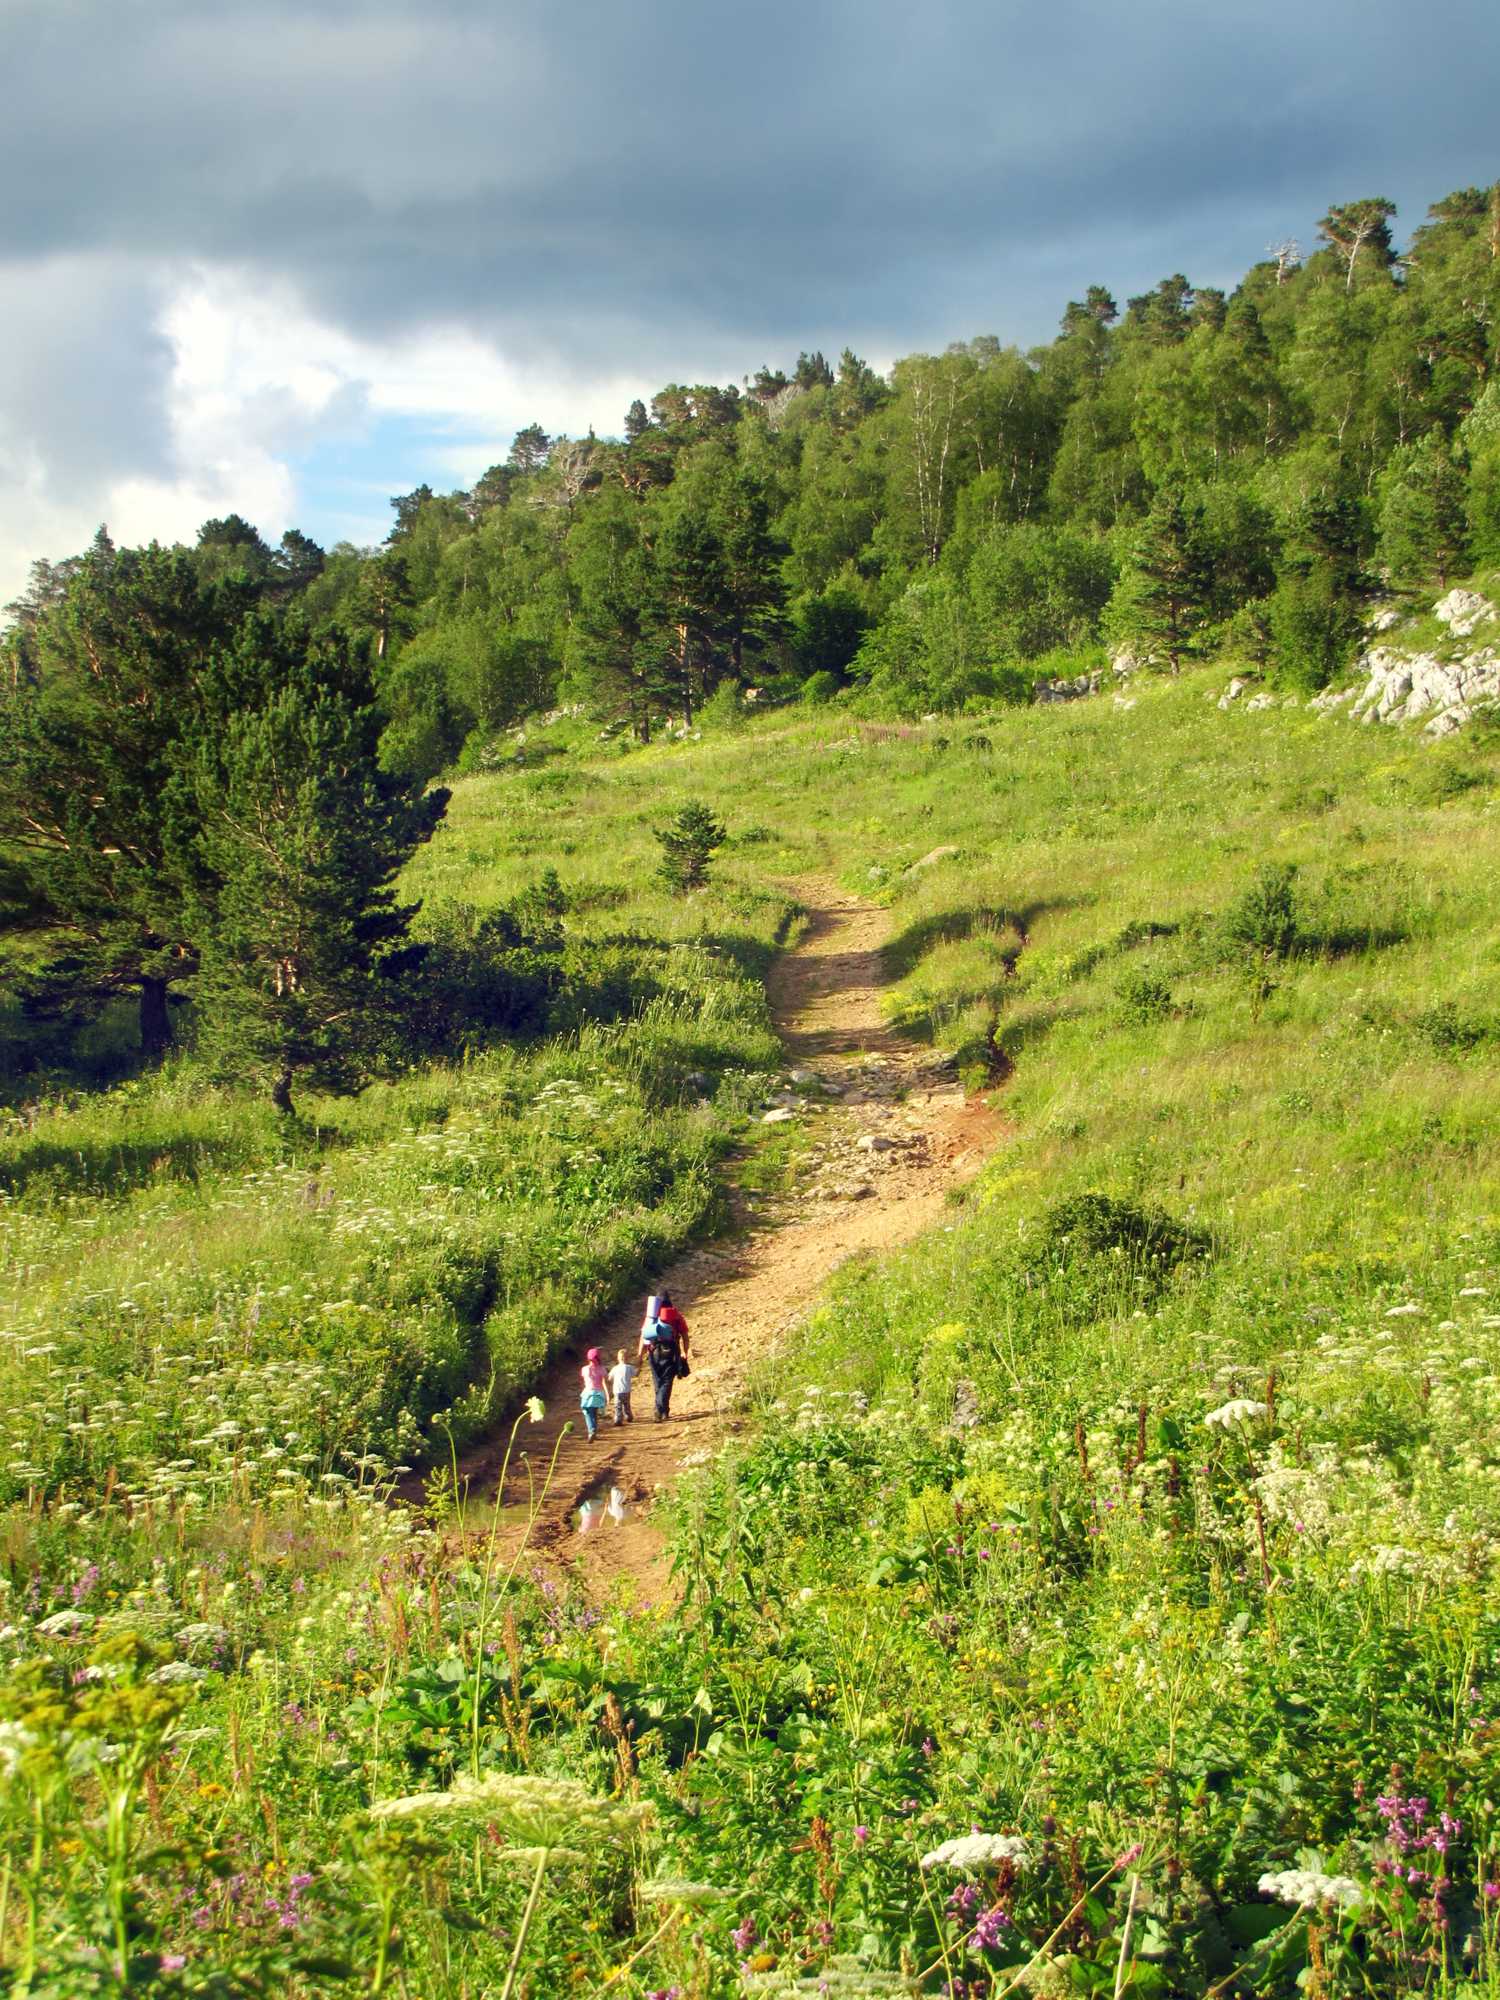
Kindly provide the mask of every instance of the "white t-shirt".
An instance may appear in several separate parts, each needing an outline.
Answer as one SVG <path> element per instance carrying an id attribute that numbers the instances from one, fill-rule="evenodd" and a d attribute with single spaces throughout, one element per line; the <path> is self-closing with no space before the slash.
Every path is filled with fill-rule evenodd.
<path id="1" fill-rule="evenodd" d="M 609 1371 L 609 1381 L 611 1389 L 617 1397 L 630 1394 L 632 1384 L 638 1371 L 627 1362 L 619 1362 Z"/>

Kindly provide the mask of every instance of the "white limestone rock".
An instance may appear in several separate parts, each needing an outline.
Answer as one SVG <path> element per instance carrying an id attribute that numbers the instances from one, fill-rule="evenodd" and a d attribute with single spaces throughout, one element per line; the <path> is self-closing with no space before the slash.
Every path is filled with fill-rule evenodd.
<path id="1" fill-rule="evenodd" d="M 1481 623 L 1494 622 L 1497 617 L 1496 608 L 1490 601 L 1478 593 L 1455 587 L 1433 606 L 1434 615 L 1451 629 L 1455 636 L 1464 637 L 1470 636 Z"/>

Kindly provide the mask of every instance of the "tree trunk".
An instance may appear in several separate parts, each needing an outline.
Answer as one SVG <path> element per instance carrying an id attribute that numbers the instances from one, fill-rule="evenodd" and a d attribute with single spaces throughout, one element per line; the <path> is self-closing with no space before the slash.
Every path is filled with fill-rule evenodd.
<path id="1" fill-rule="evenodd" d="M 681 664 L 684 717 L 684 726 L 690 730 L 692 723 L 691 657 L 689 628 L 684 625 L 679 628 L 681 640 Z"/>
<path id="2" fill-rule="evenodd" d="M 283 1063 L 272 1086 L 271 1099 L 274 1107 L 279 1113 L 289 1116 L 296 1115 L 291 1094 L 292 1077 L 293 1073 L 289 1063 Z"/>
<path id="3" fill-rule="evenodd" d="M 737 629 L 732 636 L 730 648 L 732 669 L 736 683 L 740 681 L 742 669 L 742 635 Z"/>
<path id="4" fill-rule="evenodd" d="M 173 1038 L 167 1001 L 168 981 L 164 978 L 143 978 L 141 983 L 140 1024 L 142 1051 L 147 1060 L 158 1060 L 164 1055 Z"/>

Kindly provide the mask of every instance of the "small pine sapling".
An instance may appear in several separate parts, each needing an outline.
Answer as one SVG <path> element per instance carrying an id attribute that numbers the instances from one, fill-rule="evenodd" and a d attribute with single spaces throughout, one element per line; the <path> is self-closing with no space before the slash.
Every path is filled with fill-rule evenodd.
<path id="1" fill-rule="evenodd" d="M 727 831 L 724 823 L 715 819 L 711 809 L 700 800 L 690 801 L 679 810 L 668 826 L 654 833 L 663 850 L 661 876 L 673 889 L 685 894 L 706 883 L 710 859 L 726 838 Z"/>

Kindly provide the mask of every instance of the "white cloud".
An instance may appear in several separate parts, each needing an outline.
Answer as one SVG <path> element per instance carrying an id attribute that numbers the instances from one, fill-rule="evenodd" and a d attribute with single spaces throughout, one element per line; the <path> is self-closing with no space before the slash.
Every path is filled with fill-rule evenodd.
<path id="1" fill-rule="evenodd" d="M 82 547 L 102 520 L 118 543 L 192 539 L 204 518 L 237 510 L 273 540 L 289 525 L 309 526 L 308 467 L 330 446 L 361 458 L 385 421 L 415 422 L 432 436 L 423 462 L 432 484 L 466 484 L 507 449 L 516 430 L 534 417 L 565 431 L 614 430 L 643 382 L 626 376 L 582 377 L 575 368 L 513 364 L 473 332 L 439 325 L 380 342 L 325 323 L 301 307 L 291 287 L 252 270 L 193 265 L 125 285 L 109 260 L 74 258 L 61 265 L 13 268 L 5 277 L 30 308 L 0 341 L 0 592 L 13 596 L 35 556 L 58 557 Z M 383 533 L 389 476 L 371 465 L 369 534 Z"/>

